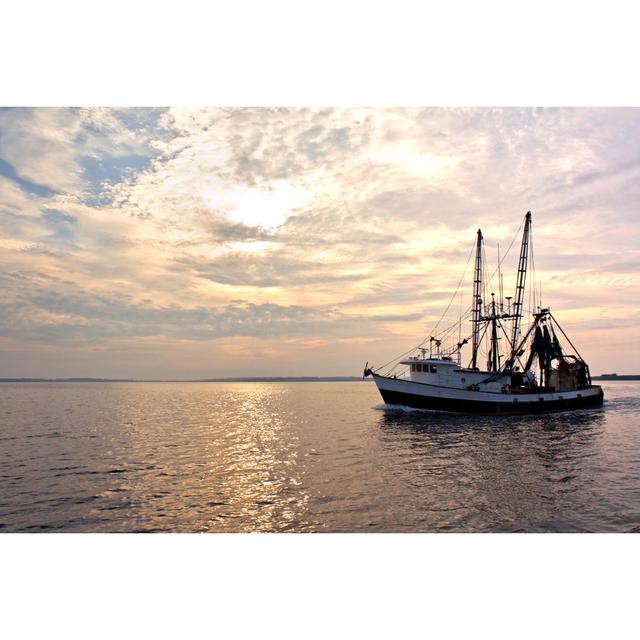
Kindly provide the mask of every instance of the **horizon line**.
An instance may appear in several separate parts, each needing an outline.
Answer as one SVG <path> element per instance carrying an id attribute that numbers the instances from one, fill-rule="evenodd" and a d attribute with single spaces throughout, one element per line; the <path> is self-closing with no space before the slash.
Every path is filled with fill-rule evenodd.
<path id="1" fill-rule="evenodd" d="M 189 379 L 155 378 L 151 379 L 143 378 L 105 378 L 84 376 L 82 377 L 58 377 L 54 378 L 40 377 L 22 377 L 0 378 L 0 383 L 23 382 L 190 382 L 194 383 L 199 382 L 232 382 L 287 381 L 360 381 L 364 379 L 360 376 L 242 376 L 219 378 L 201 378 Z"/>
<path id="2" fill-rule="evenodd" d="M 218 378 L 200 378 L 186 379 L 164 378 L 105 378 L 84 376 L 80 377 L 58 377 L 54 378 L 40 377 L 14 377 L 0 378 L 0 383 L 25 383 L 68 382 L 97 382 L 106 383 L 110 382 L 131 383 L 148 383 L 152 382 L 165 383 L 173 383 L 180 382 L 184 383 L 221 382 L 308 382 L 341 381 L 349 382 L 354 381 L 363 381 L 367 379 L 361 376 L 344 376 L 337 375 L 333 376 L 242 376 Z M 627 380 L 640 379 L 640 374 L 629 374 L 604 373 L 592 376 L 592 380 Z"/>

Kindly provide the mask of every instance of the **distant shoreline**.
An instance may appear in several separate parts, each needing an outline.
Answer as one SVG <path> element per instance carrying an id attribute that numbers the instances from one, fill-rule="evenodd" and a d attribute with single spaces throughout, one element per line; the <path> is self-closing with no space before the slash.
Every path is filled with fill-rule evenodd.
<path id="1" fill-rule="evenodd" d="M 180 380 L 176 379 L 117 379 L 84 377 L 70 378 L 0 378 L 0 383 L 148 383 L 152 382 L 161 383 L 185 383 L 248 382 L 360 382 L 364 378 L 356 376 L 318 376 L 296 377 L 278 376 L 280 377 L 235 377 Z M 623 381 L 640 380 L 640 374 L 602 374 L 598 376 L 592 376 L 593 381 L 612 381 L 619 380 Z"/>
<path id="2" fill-rule="evenodd" d="M 353 382 L 362 381 L 362 377 L 352 376 L 313 376 L 309 377 L 247 377 L 225 378 L 193 379 L 188 380 L 166 379 L 115 379 L 93 378 L 79 377 L 81 378 L 0 378 L 0 383 L 67 383 L 71 382 L 76 383 L 80 382 L 103 383 L 134 383 L 157 382 L 174 383 L 178 382 L 191 383 L 214 382 L 339 382 Z"/>

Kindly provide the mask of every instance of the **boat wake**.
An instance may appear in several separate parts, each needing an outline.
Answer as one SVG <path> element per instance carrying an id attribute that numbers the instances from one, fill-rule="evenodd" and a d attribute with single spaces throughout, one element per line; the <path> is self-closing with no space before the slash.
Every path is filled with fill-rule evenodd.
<path id="1" fill-rule="evenodd" d="M 372 409 L 382 411 L 389 413 L 426 413 L 430 414 L 435 413 L 442 413 L 442 412 L 430 409 L 416 408 L 404 405 L 381 403 L 383 404 L 375 405 Z"/>

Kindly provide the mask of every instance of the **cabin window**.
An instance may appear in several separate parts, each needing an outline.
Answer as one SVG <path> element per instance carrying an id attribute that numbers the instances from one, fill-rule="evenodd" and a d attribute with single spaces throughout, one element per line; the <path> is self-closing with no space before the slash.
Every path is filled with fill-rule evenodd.
<path id="1" fill-rule="evenodd" d="M 436 373 L 437 371 L 437 366 L 435 365 L 430 365 L 430 372 L 432 373 Z"/>
<path id="2" fill-rule="evenodd" d="M 415 365 L 417 366 L 417 370 L 418 372 L 422 372 L 423 368 L 423 365 L 421 364 L 417 364 L 419 365 Z"/>
<path id="3" fill-rule="evenodd" d="M 416 366 L 415 364 L 411 364 L 411 371 L 414 372 L 416 371 Z"/>
<path id="4" fill-rule="evenodd" d="M 464 377 L 461 378 L 461 383 L 462 383 L 466 382 L 466 378 Z"/>

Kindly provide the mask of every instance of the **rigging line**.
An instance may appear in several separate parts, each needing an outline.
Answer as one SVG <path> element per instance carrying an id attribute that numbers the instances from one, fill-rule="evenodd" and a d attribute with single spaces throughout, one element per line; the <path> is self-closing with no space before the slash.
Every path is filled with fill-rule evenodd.
<path id="1" fill-rule="evenodd" d="M 429 333 L 430 336 L 434 334 L 436 330 L 448 311 L 459 290 L 466 273 L 475 244 L 472 246 L 466 261 L 465 268 L 456 288 L 445 310 L 436 324 Z M 376 372 L 386 367 L 396 361 L 408 355 L 414 351 L 421 348 L 427 341 L 429 337 L 425 337 L 419 344 L 413 347 L 401 355 L 396 357 L 384 364 L 374 370 Z"/>
<path id="2" fill-rule="evenodd" d="M 455 335 L 456 328 L 461 330 L 463 322 L 461 324 L 460 322 L 456 322 L 456 324 L 451 327 L 446 333 L 441 334 L 438 338 L 442 343 Z M 469 339 L 472 338 L 470 334 Z M 464 317 L 463 320 L 464 322 Z"/>
<path id="3" fill-rule="evenodd" d="M 454 324 L 444 329 L 440 333 L 436 333 L 434 337 L 443 340 L 450 336 L 449 335 L 469 317 L 471 309 L 471 304 L 467 309 Z"/>
<path id="4" fill-rule="evenodd" d="M 500 246 L 498 241 L 497 246 L 498 268 L 498 276 L 499 298 L 499 305 L 500 313 L 504 312 L 503 311 L 503 285 L 501 269 L 501 265 Z"/>
<path id="5" fill-rule="evenodd" d="M 507 250 L 500 260 L 498 265 L 489 278 L 489 285 L 496 273 L 501 266 L 508 255 L 516 240 L 519 235 L 524 223 L 525 218 L 523 218 Z"/>
<path id="6" fill-rule="evenodd" d="M 513 351 L 513 346 L 505 328 L 502 323 L 498 323 L 498 325 L 502 331 L 507 341 L 508 346 L 510 347 L 510 351 Z M 516 352 L 515 356 L 522 369 L 524 370 L 524 367 L 520 358 L 520 357 L 517 352 Z"/>
<path id="7" fill-rule="evenodd" d="M 523 226 L 525 218 L 523 218 L 507 250 L 500 260 L 498 266 L 493 272 L 491 276 L 487 278 L 488 271 L 483 272 L 483 284 L 485 289 L 491 282 L 496 273 L 501 266 L 508 255 L 516 240 Z M 475 241 L 471 248 L 465 267 L 464 271 L 452 298 L 444 312 L 435 326 L 431 331 L 429 335 L 434 335 L 437 328 L 449 309 L 453 300 L 459 289 L 466 273 L 471 256 L 475 247 Z M 483 242 L 483 249 L 484 257 L 483 264 L 483 269 L 486 269 L 487 264 L 486 257 L 486 250 Z M 415 348 L 419 348 L 426 342 L 427 338 L 426 338 Z M 473 305 L 470 305 L 466 312 L 464 317 L 472 309 Z M 484 299 L 486 299 L 486 289 L 483 293 Z"/>
<path id="8" fill-rule="evenodd" d="M 487 312 L 486 311 L 486 307 L 488 296 L 488 263 L 486 250 L 486 246 L 483 237 L 482 250 L 482 263 L 483 271 L 482 275 L 483 281 L 483 311 Z"/>
<path id="9" fill-rule="evenodd" d="M 443 342 L 450 340 L 455 337 L 456 331 L 457 329 L 460 334 L 462 333 L 462 323 L 456 323 L 446 335 L 439 339 Z M 461 338 L 457 340 L 456 345 L 461 341 Z"/>
<path id="10" fill-rule="evenodd" d="M 583 358 L 573 344 L 555 318 L 550 312 L 549 316 L 553 322 L 560 331 L 564 337 L 568 342 L 575 352 L 575 354 L 580 360 L 584 362 Z"/>
<path id="11" fill-rule="evenodd" d="M 391 364 L 397 362 L 391 370 L 392 372 L 398 365 L 400 360 L 406 356 L 419 349 L 427 342 L 427 337 L 418 344 L 419 345 L 414 346 L 402 354 L 393 358 L 389 361 L 382 365 L 372 370 L 373 372 L 377 372 L 385 368 Z"/>
<path id="12" fill-rule="evenodd" d="M 378 372 L 394 362 L 399 360 L 408 355 L 414 351 L 419 348 L 421 344 L 413 347 L 399 356 L 395 357 L 386 363 L 380 366 L 373 370 L 374 372 Z M 394 367 L 397 366 L 398 362 Z"/>
<path id="13" fill-rule="evenodd" d="M 541 300 L 536 300 L 536 276 L 534 254 L 533 247 L 533 243 L 532 222 L 530 226 L 529 241 L 529 252 L 531 265 L 532 277 L 533 301 L 533 307 L 541 306 Z"/>
<path id="14" fill-rule="evenodd" d="M 415 346 L 414 346 L 407 351 L 400 355 L 394 358 L 382 365 L 372 370 L 375 372 L 377 372 L 385 368 L 391 364 L 410 354 L 414 351 L 420 349 L 428 340 L 430 336 L 428 336 Z M 457 321 L 457 322 L 453 327 L 449 327 L 445 329 L 439 334 L 434 335 L 439 339 L 444 339 L 443 335 L 444 336 L 453 329 L 459 324 L 462 325 L 461 321 Z M 466 321 L 468 317 L 472 307 L 472 305 L 469 305 L 466 310 L 462 317 L 462 321 Z M 397 363 L 391 370 L 392 372 L 399 363 Z M 467 261 L 467 267 L 469 261 L 469 257 Z M 458 288 L 459 290 L 460 282 Z"/>
<path id="15" fill-rule="evenodd" d="M 474 242 L 469 253 L 463 274 L 461 277 L 457 287 L 447 307 L 434 327 L 429 334 L 433 335 L 449 309 L 460 287 L 466 273 L 471 256 L 475 247 L 475 242 Z M 376 372 L 381 370 L 398 360 L 408 355 L 414 351 L 420 348 L 426 343 L 428 338 L 425 338 L 417 345 L 400 355 L 392 359 L 374 370 Z M 524 219 L 523 219 L 510 244 L 507 250 L 499 263 L 502 264 L 508 255 L 524 223 Z M 489 279 L 490 283 L 497 270 L 497 267 Z"/>
<path id="16" fill-rule="evenodd" d="M 486 358 L 487 353 L 484 349 L 483 342 L 485 336 L 489 325 L 488 321 L 484 327 L 481 334 L 478 342 L 480 355 L 484 358 L 485 356 Z"/>
<path id="17" fill-rule="evenodd" d="M 429 333 L 433 335 L 448 311 L 459 290 L 466 273 L 470 260 L 472 254 L 475 247 L 475 241 L 469 253 L 466 263 L 464 271 L 452 296 L 445 310 L 438 321 L 434 327 Z"/>

